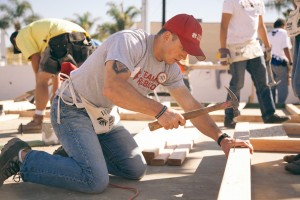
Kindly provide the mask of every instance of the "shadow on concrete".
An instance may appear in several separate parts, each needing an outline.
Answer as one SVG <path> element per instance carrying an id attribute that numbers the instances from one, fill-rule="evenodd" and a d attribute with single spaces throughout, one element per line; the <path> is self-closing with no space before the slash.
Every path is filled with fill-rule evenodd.
<path id="1" fill-rule="evenodd" d="M 284 169 L 285 164 L 282 159 L 278 160 L 271 161 L 269 162 L 265 162 L 257 164 L 251 166 L 251 171 L 252 199 L 256 200 L 265 199 L 300 199 L 300 187 L 299 176 L 291 174 Z"/>

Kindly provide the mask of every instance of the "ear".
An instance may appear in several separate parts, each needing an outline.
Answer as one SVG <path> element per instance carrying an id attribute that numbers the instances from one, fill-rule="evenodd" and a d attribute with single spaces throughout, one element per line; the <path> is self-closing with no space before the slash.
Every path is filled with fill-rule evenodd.
<path id="1" fill-rule="evenodd" d="M 172 33 L 169 31 L 165 31 L 167 32 L 164 32 L 163 36 L 163 40 L 166 41 L 167 41 L 172 38 Z"/>

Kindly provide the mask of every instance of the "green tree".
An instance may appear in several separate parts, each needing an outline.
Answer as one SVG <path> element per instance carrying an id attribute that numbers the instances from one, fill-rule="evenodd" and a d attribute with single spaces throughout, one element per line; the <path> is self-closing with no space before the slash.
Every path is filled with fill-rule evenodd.
<path id="1" fill-rule="evenodd" d="M 12 0 L 8 0 L 8 2 L 4 4 L 0 4 L 0 11 L 2 11 L 2 13 L 0 17 L 0 28 L 5 29 L 9 28 L 12 24 L 15 30 L 20 30 L 23 24 L 27 24 L 40 18 L 39 16 L 34 13 L 32 7 L 30 3 L 26 1 Z"/>
<path id="2" fill-rule="evenodd" d="M 92 28 L 95 24 L 100 18 L 101 17 L 92 18 L 92 16 L 90 12 L 86 12 L 82 15 L 78 14 L 74 14 L 76 18 L 77 19 L 66 19 L 73 22 L 79 25 L 83 28 L 89 33 L 92 34 L 90 33 Z"/>
<path id="3" fill-rule="evenodd" d="M 286 19 L 288 16 L 290 11 L 294 9 L 293 5 L 293 1 L 295 0 L 272 0 L 268 1 L 265 5 L 267 9 L 274 9 L 279 13 L 281 13 Z"/>
<path id="4" fill-rule="evenodd" d="M 121 30 L 127 29 L 131 27 L 134 23 L 133 19 L 139 15 L 140 14 L 140 10 L 133 6 L 130 6 L 125 10 L 122 2 L 118 5 L 113 2 L 109 2 L 106 4 L 110 7 L 107 13 L 107 14 L 113 18 L 115 22 L 111 23 L 107 22 L 102 24 L 97 27 L 97 33 L 99 34 L 93 35 L 93 37 L 102 41 L 106 38 L 112 34 Z"/>

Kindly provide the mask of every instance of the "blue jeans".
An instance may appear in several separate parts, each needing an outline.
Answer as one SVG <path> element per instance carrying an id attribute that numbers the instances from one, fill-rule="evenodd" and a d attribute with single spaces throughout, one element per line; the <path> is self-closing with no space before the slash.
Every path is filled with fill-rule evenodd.
<path id="1" fill-rule="evenodd" d="M 296 97 L 300 98 L 300 50 L 299 52 L 300 44 L 300 34 L 295 37 L 294 48 L 293 62 L 292 77 L 292 85 L 294 93 Z"/>
<path id="2" fill-rule="evenodd" d="M 265 61 L 263 57 L 259 57 L 251 59 L 245 61 L 235 62 L 230 65 L 230 72 L 232 76 L 230 83 L 229 89 L 237 96 L 238 100 L 240 100 L 240 92 L 244 85 L 245 69 L 249 72 L 254 83 L 255 89 L 256 87 L 256 92 L 263 120 L 264 120 L 275 113 L 275 106 L 269 86 L 267 84 L 267 78 L 266 74 Z M 225 110 L 225 117 L 230 118 L 234 118 L 233 108 L 229 108 Z M 229 100 L 231 96 L 227 95 L 227 100 Z M 250 82 L 246 84 L 251 84 Z"/>
<path id="3" fill-rule="evenodd" d="M 109 185 L 109 174 L 137 180 L 143 177 L 147 166 L 143 156 L 131 134 L 120 124 L 116 126 L 110 131 L 104 134 L 96 135 L 93 128 L 90 120 L 85 109 L 79 109 L 75 106 L 69 106 L 60 101 L 60 110 L 61 124 L 57 124 L 57 110 L 58 98 L 56 97 L 53 101 L 51 108 L 51 122 L 59 140 L 70 157 L 63 157 L 59 155 L 51 155 L 45 152 L 32 150 L 28 153 L 25 158 L 20 170 L 22 179 L 26 182 L 30 182 L 88 193 L 100 193 Z"/>
<path id="4" fill-rule="evenodd" d="M 280 83 L 276 86 L 271 89 L 274 101 L 275 103 L 276 101 L 276 90 L 277 92 L 278 99 L 277 103 L 281 104 L 285 104 L 288 94 L 288 66 L 276 65 L 272 65 L 272 69 L 274 78 L 276 82 L 280 81 Z"/>

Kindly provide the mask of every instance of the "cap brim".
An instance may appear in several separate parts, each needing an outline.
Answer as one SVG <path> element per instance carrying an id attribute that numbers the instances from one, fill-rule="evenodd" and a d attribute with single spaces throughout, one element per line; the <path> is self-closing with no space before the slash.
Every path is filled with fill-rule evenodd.
<path id="1" fill-rule="evenodd" d="M 202 61 L 206 59 L 206 57 L 202 50 L 201 50 L 200 46 L 194 44 L 190 42 L 184 40 L 179 37 L 179 38 L 184 49 L 187 53 L 191 55 L 196 57 L 199 61 Z"/>

